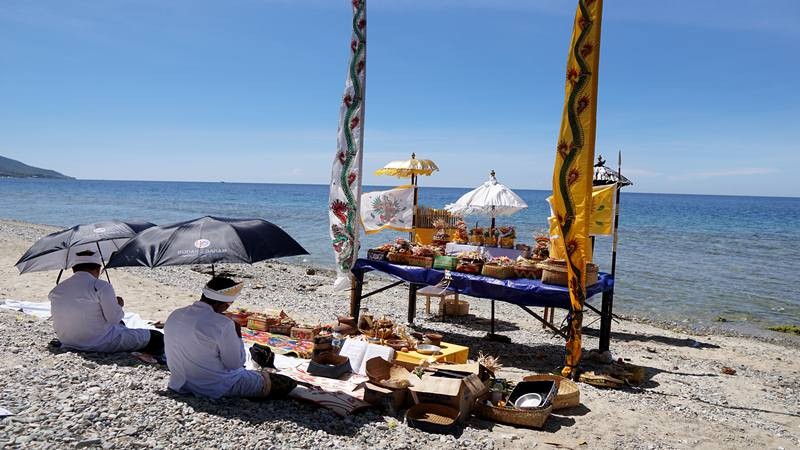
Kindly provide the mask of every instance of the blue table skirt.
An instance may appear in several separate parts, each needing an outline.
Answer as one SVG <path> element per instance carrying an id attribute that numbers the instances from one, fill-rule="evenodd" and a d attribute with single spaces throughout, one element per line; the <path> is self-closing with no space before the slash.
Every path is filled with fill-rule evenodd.
<path id="1" fill-rule="evenodd" d="M 544 284 L 539 280 L 528 279 L 524 278 L 500 280 L 495 278 L 450 271 L 451 279 L 449 289 L 473 297 L 494 299 L 520 305 L 538 307 L 552 307 L 570 309 L 569 293 L 566 287 Z M 427 285 L 436 285 L 444 278 L 444 271 L 413 266 L 395 264 L 385 261 L 376 261 L 358 258 L 352 270 L 356 272 L 366 272 L 374 270 L 389 274 L 404 281 Z M 614 279 L 609 274 L 601 272 L 597 283 L 587 288 L 587 297 L 612 289 Z"/>

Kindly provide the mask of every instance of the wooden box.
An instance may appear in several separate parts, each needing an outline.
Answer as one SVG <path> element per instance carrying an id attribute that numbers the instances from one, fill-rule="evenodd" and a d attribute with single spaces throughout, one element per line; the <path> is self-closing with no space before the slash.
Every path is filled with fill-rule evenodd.
<path id="1" fill-rule="evenodd" d="M 302 326 L 293 326 L 290 331 L 290 337 L 294 339 L 303 340 L 313 340 L 315 336 L 319 333 L 321 329 L 320 327 Z"/>

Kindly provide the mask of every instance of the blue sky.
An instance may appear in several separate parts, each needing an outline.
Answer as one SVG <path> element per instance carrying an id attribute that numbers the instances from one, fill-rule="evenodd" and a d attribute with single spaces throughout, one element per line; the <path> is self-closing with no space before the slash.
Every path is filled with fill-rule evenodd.
<path id="1" fill-rule="evenodd" d="M 177 0 L 41 1 L 3 0 L 0 4 L 0 154 L 82 178 L 119 179 L 327 183 L 335 147 L 339 100 L 343 89 L 349 40 L 349 1 L 339 0 Z M 597 151 L 610 159 L 622 148 L 625 173 L 636 182 L 635 191 L 799 196 L 800 190 L 800 93 L 796 80 L 800 62 L 800 1 L 615 0 L 606 2 L 602 36 Z M 549 189 L 563 98 L 564 70 L 576 0 L 369 0 L 365 154 L 364 169 L 370 173 L 389 160 L 406 158 L 411 152 L 435 160 L 443 170 L 421 183 L 439 186 L 474 186 L 483 181 L 490 168 L 510 187 Z M 366 184 L 388 184 L 388 179 L 366 175 Z"/>

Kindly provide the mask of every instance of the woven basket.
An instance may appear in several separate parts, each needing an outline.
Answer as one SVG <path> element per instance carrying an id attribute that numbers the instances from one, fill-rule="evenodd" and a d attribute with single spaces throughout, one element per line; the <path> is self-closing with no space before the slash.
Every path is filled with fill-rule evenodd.
<path id="1" fill-rule="evenodd" d="M 483 265 L 483 263 L 479 262 L 473 262 L 461 260 L 460 259 L 456 269 L 457 272 L 467 273 L 476 275 L 481 273 Z"/>
<path id="2" fill-rule="evenodd" d="M 490 264 L 484 264 L 482 270 L 482 275 L 499 279 L 505 279 L 512 278 L 516 276 L 514 266 L 505 266 Z"/>
<path id="3" fill-rule="evenodd" d="M 443 314 L 451 316 L 461 316 L 469 314 L 469 302 L 460 300 L 448 300 L 443 303 Z"/>
<path id="4" fill-rule="evenodd" d="M 483 237 L 482 235 L 470 234 L 469 237 L 469 241 L 468 241 L 470 245 L 474 245 L 479 246 L 483 245 Z"/>
<path id="5" fill-rule="evenodd" d="M 486 405 L 485 402 L 491 394 L 487 394 L 479 399 L 476 406 L 476 414 L 480 417 L 496 422 L 533 428 L 541 428 L 544 424 L 549 416 L 553 408 L 552 403 L 540 408 L 530 409 L 515 409 Z"/>
<path id="6" fill-rule="evenodd" d="M 542 277 L 542 283 L 549 284 L 564 286 L 568 286 L 568 274 L 565 260 L 549 260 L 539 265 L 543 268 Z M 590 286 L 594 284 L 598 281 L 598 274 L 599 270 L 598 266 L 592 263 L 587 263 L 586 268 L 586 286 Z"/>
<path id="7" fill-rule="evenodd" d="M 542 268 L 538 266 L 538 264 L 531 265 L 529 264 L 516 264 L 514 267 L 517 277 L 521 278 L 536 279 L 541 278 L 542 274 Z"/>
<path id="8" fill-rule="evenodd" d="M 401 264 L 408 265 L 410 253 L 405 253 L 389 252 L 387 255 L 388 262 L 389 261 L 396 264 Z"/>
<path id="9" fill-rule="evenodd" d="M 389 362 L 380 357 L 375 357 L 368 360 L 365 365 L 365 372 L 371 383 L 393 390 L 406 389 L 409 385 L 408 377 L 410 373 L 406 368 Z"/>
<path id="10" fill-rule="evenodd" d="M 387 251 L 376 249 L 369 249 L 367 253 L 367 259 L 371 260 L 380 261 L 385 261 L 387 258 Z"/>
<path id="11" fill-rule="evenodd" d="M 267 317 L 262 315 L 253 314 L 248 317 L 247 324 L 247 328 L 258 331 L 267 331 L 268 327 Z"/>
<path id="12" fill-rule="evenodd" d="M 406 413 L 406 418 L 408 425 L 428 432 L 439 433 L 446 433 L 451 431 L 456 427 L 456 423 L 459 413 L 457 409 L 440 404 L 428 403 L 420 403 L 411 407 Z"/>
<path id="13" fill-rule="evenodd" d="M 483 236 L 483 244 L 481 244 L 485 247 L 497 247 L 497 244 L 498 240 L 497 236 Z"/>
<path id="14" fill-rule="evenodd" d="M 267 331 L 274 334 L 279 334 L 288 336 L 291 334 L 291 330 L 294 325 L 293 323 L 288 323 L 286 324 L 277 324 L 269 326 Z"/>
<path id="15" fill-rule="evenodd" d="M 553 410 L 568 408 L 580 405 L 580 393 L 578 385 L 574 382 L 570 380 L 560 376 L 548 374 L 536 374 L 524 377 L 522 381 L 554 381 L 558 389 L 556 396 L 553 400 Z"/>
<path id="16" fill-rule="evenodd" d="M 408 256 L 408 265 L 427 268 L 432 268 L 434 259 L 433 257 L 425 256 L 413 255 Z"/>
<path id="17" fill-rule="evenodd" d="M 515 248 L 514 247 L 515 238 L 509 237 L 500 237 L 499 243 L 499 247 L 509 249 Z"/>

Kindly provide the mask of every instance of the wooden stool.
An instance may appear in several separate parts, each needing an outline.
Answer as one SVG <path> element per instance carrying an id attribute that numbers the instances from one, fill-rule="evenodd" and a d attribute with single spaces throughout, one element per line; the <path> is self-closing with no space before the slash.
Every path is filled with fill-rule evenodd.
<path id="1" fill-rule="evenodd" d="M 458 302 L 459 296 L 458 292 L 451 291 L 435 286 L 427 286 L 417 290 L 415 294 L 424 296 L 426 301 L 425 308 L 426 314 L 430 314 L 430 305 L 431 297 L 438 297 L 440 300 L 440 311 L 443 315 L 444 309 L 443 305 L 446 299 L 451 298 Z"/>

